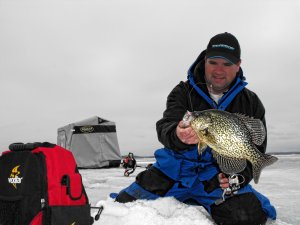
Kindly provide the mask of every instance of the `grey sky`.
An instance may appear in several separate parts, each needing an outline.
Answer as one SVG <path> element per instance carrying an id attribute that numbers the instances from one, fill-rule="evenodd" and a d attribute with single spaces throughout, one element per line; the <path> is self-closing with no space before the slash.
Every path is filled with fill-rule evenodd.
<path id="1" fill-rule="evenodd" d="M 300 3 L 296 0 L 257 0 L 244 2 L 238 1 L 162 0 L 106 0 L 0 0 L 0 92 L 1 100 L 0 123 L 0 146 L 3 151 L 11 142 L 49 141 L 56 142 L 57 128 L 96 115 L 116 122 L 120 147 L 123 154 L 131 151 L 138 155 L 150 155 L 161 146 L 156 137 L 155 123 L 162 115 L 168 94 L 179 81 L 186 79 L 186 72 L 198 55 L 206 46 L 211 36 L 226 31 L 232 33 L 239 39 L 242 50 L 242 67 L 249 83 L 248 87 L 259 95 L 266 108 L 269 135 L 267 152 L 300 150 L 300 123 L 298 117 L 300 109 L 298 89 L 300 79 L 298 69 L 300 45 L 300 32 L 298 24 L 300 20 Z"/>

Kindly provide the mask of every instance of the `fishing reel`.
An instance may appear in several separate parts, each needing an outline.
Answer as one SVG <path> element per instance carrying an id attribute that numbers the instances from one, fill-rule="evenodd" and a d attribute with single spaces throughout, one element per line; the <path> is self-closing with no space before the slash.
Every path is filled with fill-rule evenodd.
<path id="1" fill-rule="evenodd" d="M 134 154 L 130 152 L 126 158 L 124 158 L 122 163 L 124 170 L 125 168 L 124 175 L 125 176 L 127 177 L 135 171 L 136 167 L 137 167 L 135 157 L 134 159 Z"/>
<path id="2" fill-rule="evenodd" d="M 125 170 L 124 172 L 124 176 L 129 177 L 130 174 L 134 173 L 137 167 L 144 168 L 148 170 L 148 169 L 154 164 L 150 163 L 145 166 L 141 165 L 137 165 L 137 163 L 133 153 L 130 152 L 123 160 L 122 163 L 122 165 Z"/>
<path id="3" fill-rule="evenodd" d="M 239 182 L 239 180 L 238 176 L 242 177 L 243 179 L 245 178 L 241 175 L 235 174 L 228 176 L 229 182 L 229 187 L 224 190 L 226 190 L 226 195 L 232 195 L 237 194 L 237 192 L 240 188 L 240 184 L 244 182 L 243 180 L 243 182 Z M 227 192 L 228 192 L 230 193 L 227 194 Z"/>
<path id="4" fill-rule="evenodd" d="M 224 202 L 225 202 L 225 196 L 232 196 L 238 193 L 239 188 L 240 190 L 240 185 L 245 182 L 245 177 L 240 174 L 231 174 L 233 175 L 229 175 L 228 179 L 229 185 L 229 187 L 228 187 L 223 190 L 222 198 L 215 201 L 215 204 L 218 205 Z M 239 177 L 241 177 L 242 181 L 240 183 Z"/>

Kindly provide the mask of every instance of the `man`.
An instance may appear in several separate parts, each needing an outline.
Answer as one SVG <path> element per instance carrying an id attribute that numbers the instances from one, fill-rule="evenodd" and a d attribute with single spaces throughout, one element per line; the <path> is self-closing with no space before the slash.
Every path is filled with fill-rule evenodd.
<path id="1" fill-rule="evenodd" d="M 249 183 L 252 179 L 252 168 L 249 162 L 244 171 L 231 177 L 221 172 L 208 146 L 200 156 L 197 150 L 198 139 L 191 127 L 185 127 L 182 120 L 186 111 L 200 111 L 210 109 L 225 110 L 232 113 L 239 113 L 259 119 L 266 125 L 264 107 L 257 95 L 245 87 L 247 84 L 241 68 L 241 53 L 238 40 L 231 34 L 226 32 L 213 36 L 208 44 L 207 49 L 203 51 L 190 68 L 188 72 L 188 81 L 179 83 L 170 93 L 167 100 L 167 107 L 163 114 L 163 118 L 157 122 L 158 139 L 165 147 L 155 152 L 156 162 L 151 168 L 138 174 L 134 183 L 120 192 L 116 199 L 120 202 L 127 202 L 139 199 L 155 199 L 159 197 L 172 196 L 185 203 L 201 205 L 207 209 L 216 223 L 221 225 L 256 225 L 265 224 L 268 217 L 272 219 L 276 219 L 276 211 L 267 198 L 253 189 Z M 266 150 L 267 139 L 263 144 L 257 147 L 263 154 Z"/>

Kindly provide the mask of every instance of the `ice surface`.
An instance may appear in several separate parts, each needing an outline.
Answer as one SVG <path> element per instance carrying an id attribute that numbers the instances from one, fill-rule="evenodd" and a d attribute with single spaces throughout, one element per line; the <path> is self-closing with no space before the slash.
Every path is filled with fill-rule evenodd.
<path id="1" fill-rule="evenodd" d="M 152 201 L 139 200 L 135 202 L 123 204 L 118 203 L 109 198 L 109 194 L 113 192 L 118 192 L 132 183 L 135 179 L 136 175 L 145 168 L 138 168 L 129 178 L 123 175 L 124 170 L 121 168 L 112 168 L 110 169 L 98 169 L 80 170 L 83 177 L 83 182 L 92 205 L 103 205 L 104 209 L 99 220 L 94 223 L 96 225 L 104 224 L 115 225 L 194 225 L 210 225 L 214 224 L 207 213 L 202 207 L 197 206 L 189 206 L 177 201 L 173 198 L 163 198 Z M 263 170 L 260 180 L 258 184 L 251 183 L 255 189 L 267 196 L 275 207 L 277 211 L 277 221 L 268 220 L 268 225 L 296 225 L 300 224 L 300 182 L 297 181 L 300 176 L 300 155 L 279 155 L 279 161 Z M 143 161 L 138 159 L 138 165 L 144 166 L 153 159 L 145 159 Z M 93 210 L 93 215 L 97 212 Z"/>

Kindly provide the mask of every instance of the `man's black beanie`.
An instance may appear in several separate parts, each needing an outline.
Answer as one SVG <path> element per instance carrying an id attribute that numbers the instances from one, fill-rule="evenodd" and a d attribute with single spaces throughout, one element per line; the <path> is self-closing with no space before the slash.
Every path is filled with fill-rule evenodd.
<path id="1" fill-rule="evenodd" d="M 234 64 L 238 63 L 240 61 L 241 51 L 239 43 L 235 36 L 227 32 L 219 34 L 211 38 L 208 44 L 206 51 L 206 57 L 209 58 L 224 58 L 228 60 Z"/>

